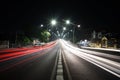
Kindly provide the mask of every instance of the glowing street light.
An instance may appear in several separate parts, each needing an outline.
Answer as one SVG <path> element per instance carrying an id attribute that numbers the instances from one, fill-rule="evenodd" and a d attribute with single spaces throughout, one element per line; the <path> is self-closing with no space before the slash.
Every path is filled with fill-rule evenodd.
<path id="1" fill-rule="evenodd" d="M 70 20 L 66 20 L 66 24 L 70 24 Z"/>
<path id="2" fill-rule="evenodd" d="M 43 24 L 41 24 L 40 27 L 43 27 Z"/>
<path id="3" fill-rule="evenodd" d="M 77 25 L 78 29 L 80 26 L 81 25 Z"/>
<path id="4" fill-rule="evenodd" d="M 60 29 L 60 31 L 61 33 L 58 34 L 58 38 L 59 37 L 63 37 L 63 33 L 66 32 L 66 27 L 63 26 L 66 25 L 66 26 L 69 25 L 67 26 L 72 25 L 73 25 L 73 29 L 69 31 L 73 32 L 73 44 L 75 40 L 74 41 L 75 34 L 75 30 L 76 26 L 78 28 L 82 27 L 80 26 L 82 25 L 78 25 L 73 23 L 68 19 L 67 20 L 63 19 L 64 22 L 63 25 L 55 20 L 56 19 L 52 19 L 50 22 L 51 25 L 54 26 L 57 24 L 57 25 L 62 27 L 64 28 L 59 29 L 61 28 L 55 28 L 57 27 L 53 28 L 57 30 Z M 62 33 L 61 31 L 61 29 L 63 29 Z M 58 31 L 56 32 L 58 33 Z M 42 28 L 42 25 L 41 26 Z M 67 35 L 67 34 L 66 33 L 66 35 Z M 65 36 L 65 35 L 64 34 L 64 36 Z"/>
<path id="5" fill-rule="evenodd" d="M 73 44 L 75 40 L 74 41 L 75 32 L 75 28 L 74 26 L 73 33 Z M 77 25 L 78 28 L 80 28 L 80 25 Z"/>
<path id="6" fill-rule="evenodd" d="M 66 27 L 63 27 L 64 32 L 66 29 Z"/>
<path id="7" fill-rule="evenodd" d="M 56 25 L 57 21 L 56 23 L 56 20 L 52 20 L 51 23 L 53 26 Z"/>

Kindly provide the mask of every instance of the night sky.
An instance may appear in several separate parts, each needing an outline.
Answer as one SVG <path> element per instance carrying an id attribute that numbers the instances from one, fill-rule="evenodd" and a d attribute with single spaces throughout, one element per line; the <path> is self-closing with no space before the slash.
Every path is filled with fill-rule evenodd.
<path id="1" fill-rule="evenodd" d="M 26 27 L 26 29 L 31 28 L 35 28 L 40 26 L 40 24 L 48 24 L 51 19 L 54 18 L 60 21 L 63 19 L 70 19 L 73 23 L 82 25 L 81 26 L 81 31 L 84 30 L 84 31 L 87 29 L 99 31 L 105 30 L 109 32 L 119 32 L 120 23 L 120 19 L 119 4 L 118 0 L 87 0 L 89 1 L 83 0 L 44 0 L 12 0 L 4 2 L 3 3 L 1 6 L 1 20 L 0 25 L 1 23 L 1 27 L 0 31 L 3 32 L 8 32 L 17 31 L 25 29 L 26 24 L 27 26 L 30 25 L 30 27 Z"/>

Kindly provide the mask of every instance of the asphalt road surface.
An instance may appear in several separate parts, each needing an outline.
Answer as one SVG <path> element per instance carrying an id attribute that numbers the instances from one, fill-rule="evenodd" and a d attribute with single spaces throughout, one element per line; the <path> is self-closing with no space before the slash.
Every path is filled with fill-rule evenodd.
<path id="1" fill-rule="evenodd" d="M 97 52 L 89 50 L 81 49 L 75 47 L 69 42 L 60 39 L 50 43 L 43 46 L 29 47 L 25 48 L 21 48 L 2 50 L 0 52 L 0 80 L 120 80 L 120 56 L 118 55 L 107 54 L 103 52 Z"/>

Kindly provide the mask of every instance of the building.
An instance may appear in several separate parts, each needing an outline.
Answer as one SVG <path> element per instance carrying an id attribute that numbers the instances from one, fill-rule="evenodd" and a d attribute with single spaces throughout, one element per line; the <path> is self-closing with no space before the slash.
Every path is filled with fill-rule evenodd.
<path id="1" fill-rule="evenodd" d="M 93 36 L 91 36 L 91 40 L 89 45 L 92 47 L 98 47 L 101 48 L 99 47 L 104 48 L 117 48 L 117 39 L 112 35 L 114 34 L 110 33 L 96 32 L 95 29 L 91 35 Z"/>

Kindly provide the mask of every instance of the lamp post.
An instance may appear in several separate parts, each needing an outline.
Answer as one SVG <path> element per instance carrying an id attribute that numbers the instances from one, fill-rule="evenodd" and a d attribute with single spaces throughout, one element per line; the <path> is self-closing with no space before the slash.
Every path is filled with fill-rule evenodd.
<path id="1" fill-rule="evenodd" d="M 64 27 L 64 25 L 73 25 L 73 30 L 72 31 L 74 33 L 72 34 L 72 38 L 71 38 L 73 42 L 73 44 L 75 42 L 75 28 L 76 28 L 76 26 L 79 28 L 80 27 L 80 25 L 76 25 L 77 24 L 71 23 L 71 21 L 67 19 L 67 20 L 64 20 L 64 22 L 65 24 L 63 24 L 63 25 L 61 24 L 59 25 L 60 22 L 57 22 L 55 19 L 53 19 L 50 21 L 51 26 L 54 26 L 54 27 L 52 27 L 52 29 L 53 31 L 57 31 L 57 33 L 59 32 L 59 34 L 58 35 L 56 34 L 57 37 L 63 37 L 63 36 L 65 37 L 66 35 L 63 35 L 66 30 L 66 27 Z M 44 27 L 44 25 L 41 24 L 41 27 Z M 55 27 L 57 25 L 57 26 L 60 26 L 60 27 Z M 62 29 L 61 27 L 63 27 Z M 61 32 L 61 30 L 63 31 Z M 55 30 L 55 29 L 57 29 Z M 61 26 L 62 25 L 62 26 Z M 52 32 L 52 31 L 51 31 Z M 60 33 L 61 32 L 61 33 Z M 55 33 L 54 33 L 55 34 Z"/>
<path id="2" fill-rule="evenodd" d="M 52 26 L 56 25 L 57 24 L 56 20 L 52 20 L 51 22 Z"/>
<path id="3" fill-rule="evenodd" d="M 75 26 L 73 29 L 73 44 L 75 40 L 74 34 L 75 36 Z M 80 28 L 80 25 L 77 25 L 78 28 Z"/>
<path id="4" fill-rule="evenodd" d="M 75 26 L 73 29 L 73 44 L 74 42 L 74 38 Z"/>
<path id="5" fill-rule="evenodd" d="M 66 20 L 66 24 L 68 25 L 69 24 L 74 25 L 73 30 L 73 44 L 75 40 L 75 27 L 78 26 L 76 27 L 80 28 L 80 25 L 76 25 L 76 24 L 70 22 L 70 20 Z"/>

